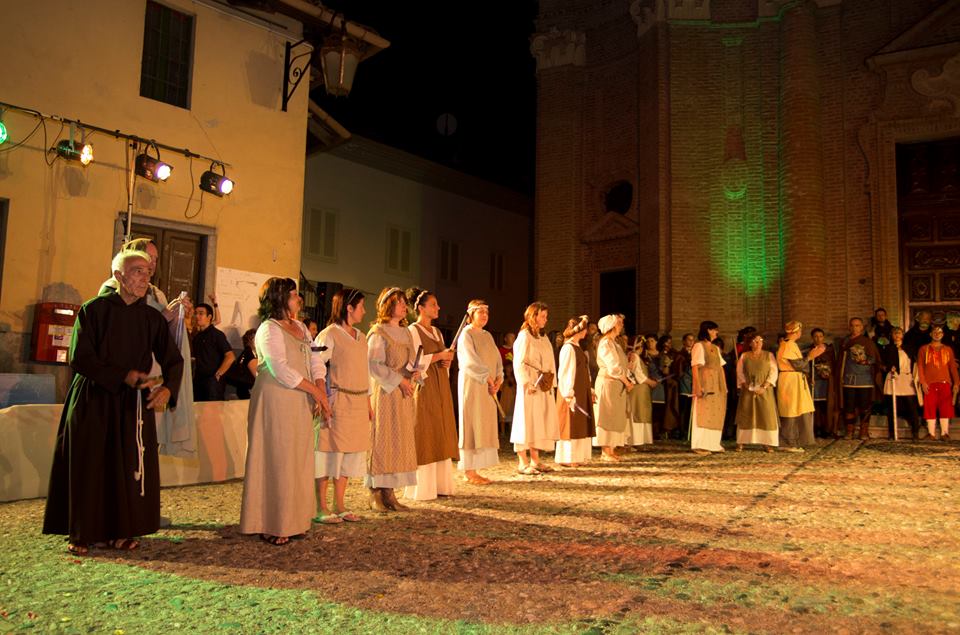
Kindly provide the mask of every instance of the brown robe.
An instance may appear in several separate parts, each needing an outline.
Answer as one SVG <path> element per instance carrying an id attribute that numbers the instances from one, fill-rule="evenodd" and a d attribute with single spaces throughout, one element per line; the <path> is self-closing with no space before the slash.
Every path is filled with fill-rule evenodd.
<path id="1" fill-rule="evenodd" d="M 434 360 L 430 366 L 424 382 L 417 390 L 415 399 L 416 403 L 416 424 L 415 432 L 417 459 L 418 465 L 427 465 L 448 459 L 459 459 L 459 452 L 457 434 L 457 426 L 450 387 L 449 370 Z M 442 336 L 436 328 L 429 334 L 417 324 L 410 328 L 419 329 L 418 335 L 422 346 L 422 355 L 431 355 L 446 350 L 442 340 Z"/>
<path id="2" fill-rule="evenodd" d="M 416 417 L 414 400 L 403 396 L 399 386 L 387 394 L 375 379 L 372 383 L 373 389 L 372 404 L 375 416 L 371 432 L 371 451 L 368 455 L 368 473 L 372 476 L 413 472 L 417 469 L 415 438 Z M 411 359 L 412 340 L 406 328 L 400 331 L 402 339 L 391 337 L 383 325 L 377 324 L 369 331 L 368 338 L 376 334 L 384 338 L 385 344 L 385 365 L 397 373 L 407 374 L 405 368 Z"/>

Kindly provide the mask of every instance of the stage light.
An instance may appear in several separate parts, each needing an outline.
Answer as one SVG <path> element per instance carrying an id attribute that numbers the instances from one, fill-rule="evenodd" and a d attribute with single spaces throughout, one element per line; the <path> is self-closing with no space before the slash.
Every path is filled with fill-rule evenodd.
<path id="1" fill-rule="evenodd" d="M 159 160 L 159 151 L 157 158 L 152 157 L 145 153 L 138 155 L 136 159 L 135 170 L 137 175 L 154 182 L 164 182 L 170 177 L 173 167 L 166 163 Z"/>
<path id="2" fill-rule="evenodd" d="M 0 119 L 0 144 L 3 144 L 8 138 L 8 133 L 4 122 Z"/>
<path id="3" fill-rule="evenodd" d="M 70 160 L 78 161 L 85 166 L 89 165 L 94 159 L 93 148 L 92 144 L 82 142 L 71 139 L 65 139 L 60 141 L 53 150 L 61 157 Z"/>
<path id="4" fill-rule="evenodd" d="M 200 189 L 213 194 L 219 197 L 230 194 L 233 190 L 235 185 L 233 181 L 226 177 L 224 164 L 216 163 L 211 164 L 210 169 L 204 172 L 200 179 Z M 223 174 L 219 174 L 213 170 L 218 166 Z"/>

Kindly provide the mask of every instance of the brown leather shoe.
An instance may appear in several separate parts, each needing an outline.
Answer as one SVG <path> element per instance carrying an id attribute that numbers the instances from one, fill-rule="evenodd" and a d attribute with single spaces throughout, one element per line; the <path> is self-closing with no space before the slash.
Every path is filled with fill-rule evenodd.
<path id="1" fill-rule="evenodd" d="M 866 440 L 870 439 L 869 428 L 869 421 L 865 422 L 861 422 L 859 432 L 858 438 L 862 440 Z"/>
<path id="2" fill-rule="evenodd" d="M 369 488 L 369 505 L 372 510 L 377 512 L 384 513 L 392 511 L 385 503 L 382 493 L 382 488 Z"/>
<path id="3" fill-rule="evenodd" d="M 846 440 L 852 440 L 854 437 L 854 432 L 856 427 L 855 424 L 846 424 L 846 436 L 843 438 Z"/>
<path id="4" fill-rule="evenodd" d="M 411 511 L 410 507 L 400 503 L 397 498 L 393 488 L 381 488 L 383 499 L 385 504 L 394 511 Z"/>

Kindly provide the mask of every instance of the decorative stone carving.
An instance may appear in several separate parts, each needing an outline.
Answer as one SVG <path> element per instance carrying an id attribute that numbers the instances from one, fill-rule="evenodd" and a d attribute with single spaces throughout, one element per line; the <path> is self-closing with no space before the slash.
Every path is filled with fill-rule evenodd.
<path id="1" fill-rule="evenodd" d="M 911 270 L 916 270 L 950 268 L 960 268 L 960 247 L 954 246 L 937 246 L 931 247 L 910 248 L 908 251 L 908 262 Z"/>
<path id="2" fill-rule="evenodd" d="M 535 34 L 531 39 L 530 52 L 536 58 L 538 72 L 546 69 L 570 65 L 577 66 L 585 66 L 585 33 L 576 31 L 561 31 L 555 28 L 545 33 Z"/>
<path id="3" fill-rule="evenodd" d="M 920 94 L 932 99 L 931 108 L 935 110 L 947 105 L 951 106 L 955 113 L 960 111 L 960 53 L 946 60 L 940 73 L 935 76 L 925 69 L 919 69 L 912 74 L 910 82 L 912 87 Z"/>

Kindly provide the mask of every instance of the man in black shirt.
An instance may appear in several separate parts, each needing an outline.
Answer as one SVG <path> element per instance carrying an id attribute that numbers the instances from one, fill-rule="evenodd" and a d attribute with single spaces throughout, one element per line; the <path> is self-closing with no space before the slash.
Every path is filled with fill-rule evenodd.
<path id="1" fill-rule="evenodd" d="M 221 379 L 234 361 L 235 356 L 224 334 L 212 325 L 213 309 L 209 304 L 201 303 L 195 306 L 195 317 L 198 331 L 192 339 L 191 346 L 196 365 L 193 376 L 194 401 L 219 401 L 224 399 L 225 382 Z"/>

